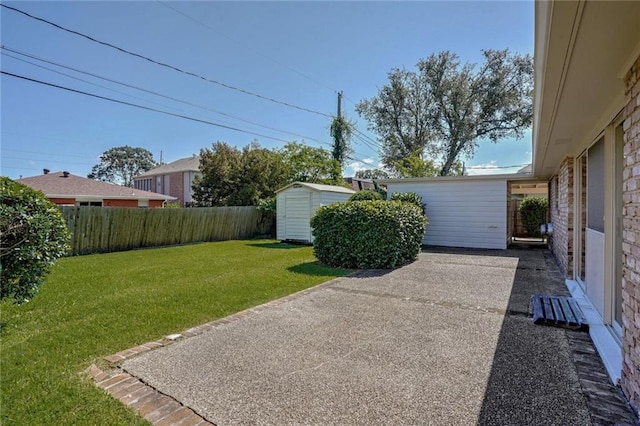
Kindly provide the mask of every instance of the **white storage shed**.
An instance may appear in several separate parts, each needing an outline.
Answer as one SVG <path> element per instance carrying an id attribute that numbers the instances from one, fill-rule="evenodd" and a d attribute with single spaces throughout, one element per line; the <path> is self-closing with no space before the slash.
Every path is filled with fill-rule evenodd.
<path id="1" fill-rule="evenodd" d="M 510 182 L 531 179 L 525 175 L 510 175 L 494 175 L 398 179 L 380 180 L 379 183 L 387 185 L 388 197 L 397 192 L 414 192 L 420 195 L 426 205 L 426 213 L 429 223 L 422 243 L 426 245 L 473 248 L 505 249 L 510 241 L 512 232 Z"/>
<path id="2" fill-rule="evenodd" d="M 294 182 L 277 191 L 276 230 L 277 239 L 282 241 L 287 240 L 313 243 L 310 222 L 311 218 L 319 207 L 333 203 L 347 201 L 355 191 L 344 187 L 300 182 Z"/>

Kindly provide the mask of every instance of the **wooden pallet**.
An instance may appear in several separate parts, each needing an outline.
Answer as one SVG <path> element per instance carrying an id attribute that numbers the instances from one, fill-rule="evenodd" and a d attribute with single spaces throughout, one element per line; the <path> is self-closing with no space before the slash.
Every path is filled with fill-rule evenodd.
<path id="1" fill-rule="evenodd" d="M 548 325 L 567 328 L 575 330 L 588 331 L 588 325 L 584 315 L 577 303 L 572 297 L 551 295 L 533 295 L 531 301 L 533 313 L 533 320 L 534 324 Z"/>

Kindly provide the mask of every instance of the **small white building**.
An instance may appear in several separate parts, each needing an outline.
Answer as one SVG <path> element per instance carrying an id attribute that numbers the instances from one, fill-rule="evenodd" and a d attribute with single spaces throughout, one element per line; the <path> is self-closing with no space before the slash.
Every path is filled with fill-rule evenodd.
<path id="1" fill-rule="evenodd" d="M 510 241 L 513 233 L 511 194 L 513 189 L 531 181 L 530 175 L 523 174 L 414 178 L 378 180 L 379 184 L 387 185 L 388 197 L 397 192 L 414 192 L 421 196 L 426 206 L 425 212 L 429 222 L 423 241 L 424 245 L 476 248 L 505 249 Z"/>
<path id="2" fill-rule="evenodd" d="M 317 209 L 322 206 L 334 203 L 347 201 L 355 191 L 344 187 L 300 182 L 294 182 L 277 191 L 276 238 L 282 241 L 287 240 L 313 243 L 310 222 L 311 218 Z"/>

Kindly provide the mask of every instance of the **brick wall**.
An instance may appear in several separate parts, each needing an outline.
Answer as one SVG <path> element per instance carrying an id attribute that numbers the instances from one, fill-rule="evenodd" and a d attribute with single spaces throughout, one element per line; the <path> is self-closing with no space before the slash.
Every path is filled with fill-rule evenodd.
<path id="1" fill-rule="evenodd" d="M 563 274 L 568 277 L 572 270 L 573 266 L 573 209 L 574 197 L 573 188 L 574 184 L 573 179 L 573 158 L 567 157 L 562 161 L 559 171 L 557 175 L 553 176 L 549 183 L 550 219 L 554 227 L 553 235 L 550 242 L 551 249 Z"/>
<path id="2" fill-rule="evenodd" d="M 623 271 L 622 276 L 623 318 L 623 366 L 621 386 L 625 394 L 636 411 L 640 412 L 640 259 L 640 221 L 637 216 L 640 211 L 640 56 L 625 78 L 626 92 L 629 101 L 624 112 L 625 117 L 624 126 L 623 213 Z"/>
<path id="3" fill-rule="evenodd" d="M 176 172 L 178 173 L 173 173 L 169 175 L 169 195 L 173 196 L 178 198 L 177 202 L 184 206 L 184 191 L 183 172 Z"/>
<path id="4" fill-rule="evenodd" d="M 133 200 L 125 199 L 104 199 L 103 202 L 103 207 L 138 207 L 138 201 L 137 199 Z"/>
<path id="5" fill-rule="evenodd" d="M 49 202 L 50 201 L 55 204 L 60 205 L 75 205 L 76 200 L 74 199 L 76 198 L 49 198 Z"/>
<path id="6" fill-rule="evenodd" d="M 507 244 L 511 244 L 512 239 L 514 235 L 514 215 L 513 210 L 514 204 L 511 198 L 512 194 L 511 184 L 507 181 L 507 201 L 506 199 L 507 205 L 507 238 L 508 236 Z"/>

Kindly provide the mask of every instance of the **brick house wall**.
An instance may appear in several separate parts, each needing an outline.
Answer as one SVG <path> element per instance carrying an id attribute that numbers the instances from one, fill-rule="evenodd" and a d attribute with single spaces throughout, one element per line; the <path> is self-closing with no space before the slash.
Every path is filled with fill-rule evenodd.
<path id="1" fill-rule="evenodd" d="M 507 245 L 511 244 L 514 234 L 514 204 L 512 199 L 512 190 L 511 185 L 507 181 L 507 201 L 506 199 L 507 205 L 507 239 L 508 237 Z"/>
<path id="2" fill-rule="evenodd" d="M 573 187 L 574 183 L 573 168 L 573 158 L 567 157 L 562 162 L 558 174 L 552 177 L 549 183 L 550 219 L 554 228 L 553 235 L 550 240 L 551 249 L 563 274 L 568 277 L 573 267 L 573 208 L 574 198 Z"/>
<path id="3" fill-rule="evenodd" d="M 169 190 L 168 194 L 172 196 L 177 197 L 179 203 L 184 206 L 184 181 L 183 172 L 178 172 L 169 174 Z"/>
<path id="4" fill-rule="evenodd" d="M 638 216 L 640 209 L 640 56 L 625 77 L 626 93 L 628 102 L 624 112 L 624 157 L 623 180 L 623 270 L 622 274 L 623 322 L 623 360 L 621 388 L 636 411 L 640 411 L 640 258 L 640 223 Z"/>
<path id="5" fill-rule="evenodd" d="M 50 199 L 48 200 L 57 205 L 75 205 L 76 200 L 74 199 L 76 198 L 48 198 Z"/>
<path id="6" fill-rule="evenodd" d="M 137 208 L 138 206 L 138 201 L 137 199 L 133 200 L 129 199 L 104 199 L 103 202 L 103 207 L 133 207 Z"/>

